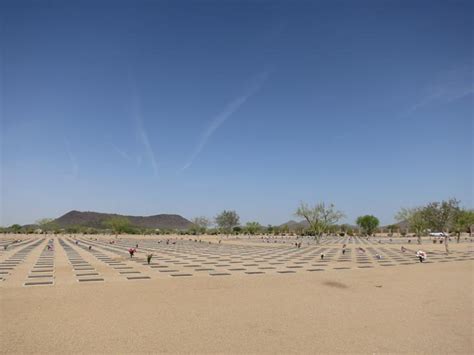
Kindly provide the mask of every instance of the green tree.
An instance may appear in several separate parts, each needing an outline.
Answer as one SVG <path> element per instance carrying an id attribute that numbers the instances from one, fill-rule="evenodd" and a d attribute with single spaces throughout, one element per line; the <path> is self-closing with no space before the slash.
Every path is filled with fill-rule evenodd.
<path id="1" fill-rule="evenodd" d="M 259 233 L 262 227 L 258 222 L 252 221 L 254 222 L 250 222 L 246 223 L 245 228 L 246 232 L 252 235 Z"/>
<path id="2" fill-rule="evenodd" d="M 110 228 L 114 233 L 118 233 L 119 234 L 124 233 L 128 233 L 133 232 L 133 228 L 132 228 L 129 220 L 125 217 L 112 217 L 105 222 L 106 227 Z"/>
<path id="3" fill-rule="evenodd" d="M 417 207 L 413 208 L 403 208 L 396 214 L 395 219 L 400 222 L 408 222 L 408 229 L 415 233 L 418 243 L 421 244 L 421 238 L 426 231 L 428 227 L 428 223 L 425 217 L 424 211 L 424 207 Z"/>
<path id="4" fill-rule="evenodd" d="M 233 234 L 237 234 L 237 235 L 241 233 L 242 231 L 242 227 L 238 226 L 236 226 L 232 228 L 232 230 Z"/>
<path id="5" fill-rule="evenodd" d="M 237 226 L 239 223 L 239 219 L 240 219 L 238 215 L 235 211 L 229 211 L 225 210 L 215 217 L 215 222 L 216 224 L 222 232 L 229 233 L 231 232 L 233 227 Z"/>
<path id="6" fill-rule="evenodd" d="M 288 234 L 290 231 L 289 225 L 287 224 L 283 224 L 285 225 L 280 226 L 280 230 L 282 234 Z"/>
<path id="7" fill-rule="evenodd" d="M 343 213 L 335 209 L 335 206 L 332 204 L 327 205 L 323 202 L 318 203 L 313 206 L 310 206 L 305 203 L 301 202 L 295 213 L 296 216 L 304 218 L 308 222 L 309 226 L 309 230 L 315 234 L 316 243 L 320 243 L 320 239 L 329 229 L 329 227 L 335 224 L 344 217 Z"/>
<path id="8" fill-rule="evenodd" d="M 40 219 L 35 222 L 40 228 L 43 232 L 50 231 L 54 230 L 59 228 L 59 227 L 55 221 L 51 218 L 43 218 L 41 219 Z"/>
<path id="9" fill-rule="evenodd" d="M 379 225 L 379 221 L 378 218 L 372 215 L 365 215 L 357 218 L 356 222 L 359 227 L 363 230 L 365 234 L 370 235 L 368 236 L 372 235 Z"/>
<path id="10" fill-rule="evenodd" d="M 277 236 L 281 234 L 281 230 L 280 226 L 273 226 L 273 227 L 272 231 L 274 236 Z"/>
<path id="11" fill-rule="evenodd" d="M 18 233 L 20 232 L 22 228 L 21 225 L 17 224 L 14 224 L 9 227 L 9 229 L 14 233 Z"/>
<path id="12" fill-rule="evenodd" d="M 474 210 L 461 210 L 457 216 L 456 220 L 454 224 L 454 230 L 456 231 L 457 235 L 457 242 L 459 243 L 461 235 L 461 233 L 466 232 L 468 232 L 472 238 L 472 228 L 474 225 Z"/>
<path id="13" fill-rule="evenodd" d="M 421 211 L 423 218 L 427 224 L 427 228 L 434 232 L 444 232 L 448 233 L 452 229 L 454 228 L 457 219 L 460 213 L 461 213 L 460 202 L 459 200 L 453 198 L 446 201 L 436 202 L 432 202 L 423 207 Z"/>
<path id="14" fill-rule="evenodd" d="M 340 232 L 344 233 L 345 234 L 351 229 L 350 225 L 346 224 L 341 224 L 340 227 Z"/>

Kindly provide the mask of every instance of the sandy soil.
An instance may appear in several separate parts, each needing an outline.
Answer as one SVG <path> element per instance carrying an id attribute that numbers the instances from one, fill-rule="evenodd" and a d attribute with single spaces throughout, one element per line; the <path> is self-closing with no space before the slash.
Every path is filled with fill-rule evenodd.
<path id="1" fill-rule="evenodd" d="M 224 353 L 466 353 L 473 353 L 474 331 L 474 284 L 473 261 L 457 261 L 444 263 L 420 264 L 365 270 L 357 269 L 319 273 L 280 275 L 233 276 L 225 278 L 197 277 L 182 279 L 175 278 L 82 284 L 76 282 L 57 284 L 52 287 L 0 287 L 0 327 L 1 353 Z M 64 256 L 58 251 L 56 265 L 60 273 Z M 37 251 L 28 257 L 26 265 L 37 258 Z"/>

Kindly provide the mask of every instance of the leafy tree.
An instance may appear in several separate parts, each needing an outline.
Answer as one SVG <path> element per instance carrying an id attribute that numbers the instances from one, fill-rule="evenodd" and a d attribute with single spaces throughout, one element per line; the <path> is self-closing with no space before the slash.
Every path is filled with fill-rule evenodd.
<path id="1" fill-rule="evenodd" d="M 272 234 L 274 229 L 274 226 L 273 226 L 269 224 L 266 228 L 266 233 L 268 234 Z"/>
<path id="2" fill-rule="evenodd" d="M 74 226 L 70 226 L 65 229 L 66 233 L 75 234 L 79 233 L 81 229 L 80 230 L 80 226 L 72 225 Z"/>
<path id="3" fill-rule="evenodd" d="M 256 234 L 261 231 L 262 226 L 257 222 L 253 221 L 254 222 L 250 222 L 246 223 L 245 228 L 246 232 L 252 235 Z"/>
<path id="4" fill-rule="evenodd" d="M 218 235 L 218 231 L 219 233 L 218 229 L 214 228 L 210 229 L 206 232 L 210 235 Z"/>
<path id="5" fill-rule="evenodd" d="M 18 233 L 20 232 L 22 228 L 21 225 L 17 224 L 14 224 L 9 227 L 12 232 L 14 233 Z"/>
<path id="6" fill-rule="evenodd" d="M 108 228 L 112 229 L 113 232 L 119 234 L 124 233 L 128 233 L 133 232 L 133 228 L 132 228 L 129 220 L 125 217 L 112 217 L 106 221 L 105 224 Z"/>
<path id="7" fill-rule="evenodd" d="M 341 224 L 339 230 L 340 228 L 340 232 L 345 233 L 346 233 L 351 229 L 350 225 L 346 224 Z"/>
<path id="8" fill-rule="evenodd" d="M 427 224 L 427 228 L 434 232 L 449 232 L 453 228 L 458 217 L 462 209 L 459 207 L 460 201 L 453 198 L 447 201 L 437 202 L 432 202 L 422 208 L 422 214 L 424 219 Z"/>
<path id="9" fill-rule="evenodd" d="M 280 235 L 281 234 L 281 230 L 280 226 L 273 226 L 273 227 L 272 231 L 274 236 Z"/>
<path id="10" fill-rule="evenodd" d="M 389 234 L 391 234 L 395 231 L 398 230 L 399 227 L 397 225 L 393 224 L 389 225 L 388 224 L 387 228 L 389 232 Z"/>
<path id="11" fill-rule="evenodd" d="M 240 234 L 242 231 L 242 227 L 238 226 L 236 226 L 232 228 L 232 232 L 235 234 Z"/>
<path id="12" fill-rule="evenodd" d="M 290 228 L 289 228 L 288 224 L 283 224 L 285 225 L 280 226 L 280 229 L 281 233 L 286 234 L 288 234 L 290 232 Z"/>
<path id="13" fill-rule="evenodd" d="M 342 212 L 335 210 L 335 206 L 332 204 L 327 205 L 323 202 L 318 203 L 313 206 L 310 206 L 305 203 L 301 202 L 295 213 L 296 216 L 304 218 L 308 222 L 310 227 L 310 231 L 314 233 L 317 243 L 319 243 L 321 237 L 328 231 L 329 227 L 337 223 L 344 215 Z"/>
<path id="14" fill-rule="evenodd" d="M 233 227 L 237 226 L 239 223 L 239 219 L 240 219 L 238 215 L 235 211 L 229 211 L 225 210 L 215 217 L 215 222 L 216 224 L 222 232 L 229 233 L 231 232 Z"/>
<path id="15" fill-rule="evenodd" d="M 457 233 L 457 242 L 459 243 L 461 235 L 461 233 L 465 232 L 469 232 L 471 237 L 472 235 L 472 227 L 474 224 L 474 210 L 461 210 L 457 216 L 456 220 L 454 224 L 454 229 Z"/>
<path id="16" fill-rule="evenodd" d="M 379 225 L 379 219 L 372 215 L 365 215 L 357 218 L 356 222 L 359 227 L 368 235 L 372 235 L 376 229 Z"/>
<path id="17" fill-rule="evenodd" d="M 415 208 L 403 208 L 396 214 L 395 219 L 400 222 L 406 221 L 408 224 L 408 229 L 415 233 L 417 239 L 419 244 L 421 244 L 421 238 L 423 234 L 425 234 L 428 224 L 424 214 L 424 207 L 417 207 Z"/>

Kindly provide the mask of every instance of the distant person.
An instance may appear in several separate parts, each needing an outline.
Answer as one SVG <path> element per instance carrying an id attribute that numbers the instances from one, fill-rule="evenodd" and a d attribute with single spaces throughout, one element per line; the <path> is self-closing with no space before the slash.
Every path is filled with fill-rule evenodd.
<path id="1" fill-rule="evenodd" d="M 153 253 L 149 253 L 148 255 L 147 253 L 147 261 L 148 265 L 149 265 L 153 256 Z"/>
<path id="2" fill-rule="evenodd" d="M 323 253 L 320 254 L 320 259 L 323 260 L 325 256 L 325 254 Z"/>

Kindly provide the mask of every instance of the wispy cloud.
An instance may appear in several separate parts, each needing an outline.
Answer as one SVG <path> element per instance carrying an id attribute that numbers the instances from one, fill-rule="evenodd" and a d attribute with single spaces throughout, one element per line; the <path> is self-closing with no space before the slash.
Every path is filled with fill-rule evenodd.
<path id="1" fill-rule="evenodd" d="M 255 94 L 261 89 L 268 77 L 270 72 L 266 70 L 256 77 L 253 82 L 242 95 L 235 98 L 230 102 L 225 107 L 220 113 L 213 118 L 211 122 L 202 134 L 199 141 L 187 162 L 179 171 L 183 171 L 190 167 L 196 158 L 200 153 L 215 131 L 239 109 L 243 105 Z"/>
<path id="2" fill-rule="evenodd" d="M 66 148 L 66 152 L 68 156 L 71 166 L 71 173 L 74 178 L 77 178 L 79 174 L 79 165 L 76 158 L 71 149 L 69 140 L 66 138 L 64 138 Z"/>
<path id="3" fill-rule="evenodd" d="M 474 70 L 472 67 L 464 66 L 460 66 L 445 72 L 439 73 L 429 85 L 425 88 L 421 98 L 405 112 L 406 116 L 410 115 L 418 110 L 430 105 L 437 104 L 447 104 L 463 98 L 474 93 L 474 86 L 473 82 Z"/>
<path id="4" fill-rule="evenodd" d="M 130 75 L 131 88 L 132 110 L 132 119 L 134 123 L 135 128 L 138 140 L 143 145 L 147 157 L 153 170 L 154 175 L 157 176 L 158 174 L 158 165 L 156 159 L 155 154 L 152 147 L 146 130 L 144 126 L 141 109 L 141 103 L 137 88 L 132 76 Z"/>
<path id="5" fill-rule="evenodd" d="M 129 161 L 131 160 L 131 156 L 124 151 L 125 150 L 120 149 L 117 145 L 112 142 L 109 142 L 109 144 L 116 153 L 121 156 L 124 160 L 128 160 Z"/>

